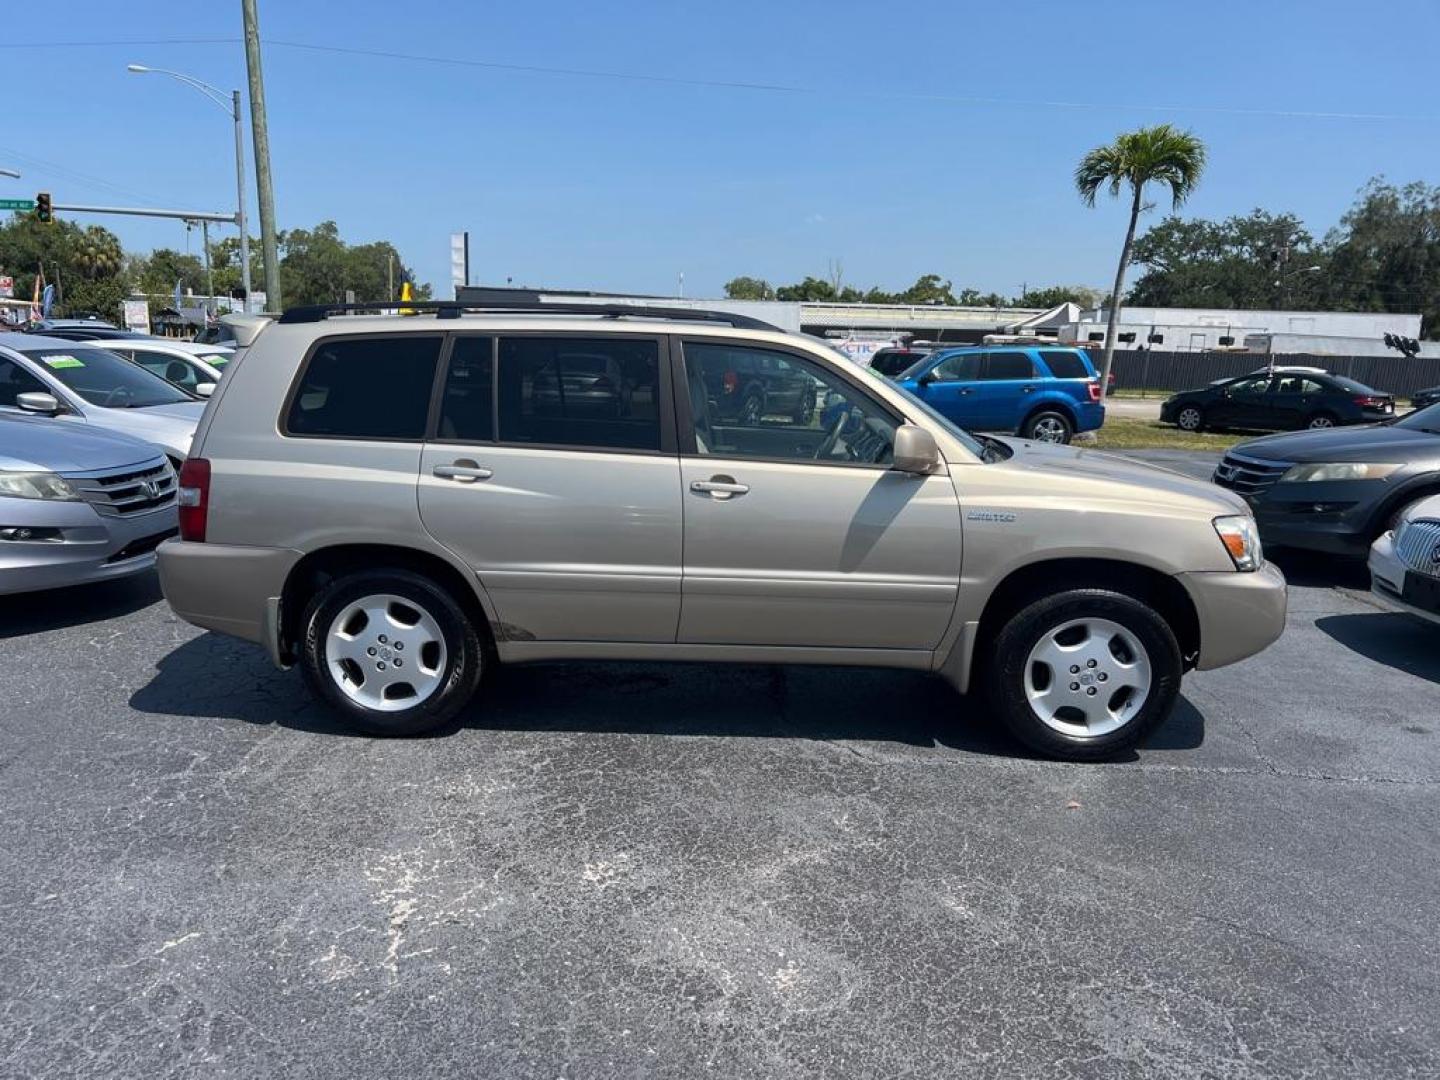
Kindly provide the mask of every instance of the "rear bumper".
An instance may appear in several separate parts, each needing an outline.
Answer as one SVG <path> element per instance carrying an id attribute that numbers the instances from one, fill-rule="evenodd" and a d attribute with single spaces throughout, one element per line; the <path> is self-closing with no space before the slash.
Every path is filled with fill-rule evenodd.
<path id="1" fill-rule="evenodd" d="M 1394 554 L 1393 533 L 1386 533 L 1379 538 L 1371 548 L 1368 563 L 1372 581 L 1371 590 L 1373 596 L 1386 608 L 1399 612 L 1403 612 L 1440 625 L 1440 610 L 1433 611 L 1418 607 L 1402 599 L 1408 567 Z"/>
<path id="2" fill-rule="evenodd" d="M 278 662 L 278 615 L 280 599 L 286 579 L 303 553 L 290 549 L 199 543 L 171 540 L 160 546 L 157 563 L 164 597 L 176 613 L 188 623 L 265 645 Z"/>
<path id="3" fill-rule="evenodd" d="M 1085 402 L 1077 405 L 1075 410 L 1076 416 L 1076 432 L 1083 432 L 1097 430 L 1103 426 L 1106 414 L 1105 406 L 1097 402 Z"/>
<path id="4" fill-rule="evenodd" d="M 1200 654 L 1197 665 L 1199 670 L 1209 670 L 1240 661 L 1261 651 L 1278 639 L 1285 627 L 1287 608 L 1287 588 L 1284 576 L 1278 567 L 1268 563 L 1255 572 L 1190 572 L 1177 575 L 1197 610 L 1200 633 Z"/>

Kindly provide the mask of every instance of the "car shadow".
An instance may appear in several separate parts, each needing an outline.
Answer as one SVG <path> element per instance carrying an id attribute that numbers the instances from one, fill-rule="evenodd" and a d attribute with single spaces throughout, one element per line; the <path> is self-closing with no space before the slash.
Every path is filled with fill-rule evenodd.
<path id="1" fill-rule="evenodd" d="M 1280 568 L 1286 576 L 1287 583 L 1294 586 L 1323 588 L 1344 587 L 1368 591 L 1370 583 L 1366 562 L 1360 558 L 1295 549 L 1275 547 L 1265 549 L 1266 558 Z"/>
<path id="2" fill-rule="evenodd" d="M 1377 663 L 1440 685 L 1440 629 L 1410 615 L 1392 612 L 1374 612 L 1327 616 L 1316 620 L 1316 627 L 1346 648 Z"/>
<path id="3" fill-rule="evenodd" d="M 157 576 L 150 571 L 133 577 L 56 589 L 0 596 L 0 640 L 60 629 L 122 617 L 159 602 L 163 599 Z"/>
<path id="4" fill-rule="evenodd" d="M 769 738 L 896 743 L 918 748 L 943 748 L 971 754 L 1021 759 L 1034 757 L 1005 734 L 978 697 L 957 695 L 945 682 L 920 672 L 867 668 L 632 662 L 571 662 L 503 666 L 490 673 L 476 701 L 453 722 L 426 737 L 446 738 L 468 727 L 504 731 Z M 160 660 L 154 679 L 131 696 L 130 706 L 140 712 L 207 719 L 227 718 L 258 725 L 277 725 L 311 733 L 352 736 L 356 734 L 309 693 L 297 671 L 278 672 L 258 648 L 210 632 L 185 643 Z M 1147 739 L 1143 748 L 1157 751 L 1192 750 L 1204 742 L 1204 719 L 1183 696 L 1169 720 Z M 1115 760 L 1134 761 L 1139 756 L 1131 752 Z"/>

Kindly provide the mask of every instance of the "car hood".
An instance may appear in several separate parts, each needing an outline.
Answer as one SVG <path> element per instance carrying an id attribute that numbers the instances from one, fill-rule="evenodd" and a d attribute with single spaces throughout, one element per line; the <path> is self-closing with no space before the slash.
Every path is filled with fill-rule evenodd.
<path id="1" fill-rule="evenodd" d="M 1090 493 L 1109 488 L 1107 494 L 1118 499 L 1133 499 L 1152 504 L 1164 502 L 1175 508 L 1194 511 L 1209 516 L 1251 512 L 1242 498 L 1209 482 L 1195 479 L 1178 472 L 1108 452 L 1067 445 L 1044 444 L 1014 439 L 1001 439 L 1015 454 L 1003 467 L 1018 469 L 1055 484 L 1056 495 L 1062 497 L 1079 481 L 1089 481 Z"/>
<path id="2" fill-rule="evenodd" d="M 135 438 L 82 423 L 44 418 L 13 417 L 0 420 L 0 470 L 43 471 L 62 473 L 79 473 L 115 469 L 148 461 L 156 456 L 156 448 Z"/>
<path id="3" fill-rule="evenodd" d="M 88 410 L 85 418 L 90 424 L 136 437 L 161 447 L 169 454 L 182 458 L 188 456 L 191 442 L 204 408 L 204 402 L 187 402 L 178 404 L 129 409 L 99 408 Z"/>
<path id="4" fill-rule="evenodd" d="M 1235 453 L 1268 461 L 1293 462 L 1343 462 L 1347 461 L 1408 463 L 1424 459 L 1440 459 L 1440 436 L 1422 431 L 1385 424 L 1376 424 L 1272 435 L 1245 442 L 1234 447 Z"/>

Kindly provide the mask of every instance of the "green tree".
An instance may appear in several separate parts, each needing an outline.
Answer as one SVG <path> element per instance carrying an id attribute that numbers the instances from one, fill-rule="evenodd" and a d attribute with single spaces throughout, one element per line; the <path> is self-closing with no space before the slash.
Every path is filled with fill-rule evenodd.
<path id="1" fill-rule="evenodd" d="M 1327 299 L 1336 306 L 1355 311 L 1421 312 L 1427 337 L 1440 339 L 1440 188 L 1417 182 L 1398 187 L 1377 176 L 1361 189 L 1356 202 L 1324 242 L 1329 256 Z"/>
<path id="2" fill-rule="evenodd" d="M 15 278 L 16 296 L 23 298 L 33 295 L 35 277 L 42 273 L 47 282 L 56 286 L 57 302 L 54 313 L 60 316 L 88 310 L 110 320 L 120 317 L 120 302 L 128 294 L 124 254 L 116 236 L 100 226 L 81 227 L 66 220 L 43 225 L 32 213 L 18 214 L 0 228 L 0 267 Z"/>
<path id="3" fill-rule="evenodd" d="M 1136 240 L 1131 261 L 1146 268 L 1130 292 L 1126 302 L 1143 306 L 1242 308 L 1298 307 L 1307 308 L 1322 306 L 1330 290 L 1327 282 L 1329 257 L 1293 214 L 1274 214 L 1258 209 L 1247 215 L 1236 215 L 1221 221 L 1167 217 Z"/>
<path id="4" fill-rule="evenodd" d="M 776 299 L 786 301 L 821 302 L 833 302 L 838 298 L 832 282 L 807 275 L 801 284 L 782 286 L 775 290 Z"/>
<path id="5" fill-rule="evenodd" d="M 932 304 L 955 305 L 959 302 L 952 292 L 952 286 L 950 280 L 944 280 L 937 274 L 930 273 L 919 277 L 914 284 L 899 294 L 898 301 L 905 304 Z"/>
<path id="6" fill-rule="evenodd" d="M 1126 271 L 1130 262 L 1139 215 L 1144 208 L 1143 195 L 1146 184 L 1157 183 L 1169 186 L 1173 208 L 1181 206 L 1198 183 L 1206 162 L 1206 148 L 1194 134 L 1163 124 L 1122 134 L 1111 144 L 1093 149 L 1084 156 L 1075 169 L 1074 180 L 1078 192 L 1087 206 L 1093 207 L 1100 188 L 1107 187 L 1112 197 L 1118 197 L 1127 185 L 1132 196 L 1129 220 L 1110 297 L 1103 367 L 1100 384 L 1103 393 L 1107 392 L 1116 338 L 1116 330 Z"/>
<path id="7" fill-rule="evenodd" d="M 732 279 L 724 285 L 726 298 L 744 300 L 772 300 L 776 299 L 775 290 L 765 279 L 746 276 L 741 276 Z"/>
<path id="8" fill-rule="evenodd" d="M 396 298 L 386 295 L 393 257 L 393 282 L 397 294 L 403 280 L 412 280 L 416 300 L 428 299 L 432 293 L 428 284 L 414 282 L 413 272 L 405 266 L 394 246 L 384 241 L 355 246 L 346 245 L 335 223 L 326 220 L 312 230 L 296 229 L 287 231 L 279 237 L 281 252 L 280 267 L 282 288 L 287 304 L 298 305 L 344 302 L 346 290 L 354 291 L 357 301 L 384 301 Z"/>
<path id="9" fill-rule="evenodd" d="M 1065 303 L 1074 303 L 1083 308 L 1092 308 L 1098 306 L 1104 295 L 1103 291 L 1083 286 L 1067 286 L 1056 285 L 1040 288 L 1027 288 L 1014 302 L 1014 306 L 1042 308 L 1046 309 L 1053 308 Z M 1134 257 L 1138 260 L 1138 254 Z"/>
<path id="10" fill-rule="evenodd" d="M 203 293 L 205 288 L 205 278 L 202 260 L 198 256 L 182 253 L 173 249 L 162 248 L 154 250 L 148 257 L 132 257 L 128 275 L 131 283 L 136 290 L 147 294 L 168 296 L 172 294 L 178 280 L 183 293 L 187 291 Z"/>

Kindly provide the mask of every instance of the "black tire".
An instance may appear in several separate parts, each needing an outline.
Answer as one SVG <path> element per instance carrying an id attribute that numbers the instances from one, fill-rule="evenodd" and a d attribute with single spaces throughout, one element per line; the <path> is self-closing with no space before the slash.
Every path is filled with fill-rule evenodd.
<path id="1" fill-rule="evenodd" d="M 1332 428 L 1338 425 L 1338 419 L 1334 414 L 1327 412 L 1318 412 L 1307 418 L 1305 422 L 1305 428 L 1312 430 L 1322 430 Z"/>
<path id="2" fill-rule="evenodd" d="M 1130 750 L 1170 714 L 1179 692 L 1184 667 L 1180 648 L 1167 622 L 1151 607 L 1127 595 L 1106 589 L 1076 589 L 1034 601 L 1010 617 L 998 632 L 986 659 L 984 684 L 990 701 L 1007 730 L 1019 741 L 1044 756 L 1069 761 L 1106 760 Z M 1144 650 L 1152 673 L 1148 692 L 1138 709 L 1115 730 L 1094 737 L 1062 732 L 1043 721 L 1031 707 L 1026 690 L 1027 664 L 1032 651 L 1044 636 L 1072 621 L 1088 618 L 1109 620 L 1128 631 Z"/>
<path id="3" fill-rule="evenodd" d="M 450 721 L 473 697 L 484 671 L 484 651 L 481 639 L 469 617 L 450 594 L 423 575 L 399 568 L 358 572 L 331 581 L 311 598 L 303 614 L 302 672 L 311 689 L 354 728 L 376 736 L 411 736 L 433 730 Z M 326 653 L 327 634 L 333 620 L 351 603 L 373 594 L 389 594 L 409 601 L 437 623 L 445 646 L 444 666 L 439 676 L 439 687 L 413 707 L 388 712 L 370 708 L 346 695 L 331 673 Z"/>
<path id="4" fill-rule="evenodd" d="M 1055 444 L 1069 444 L 1074 433 L 1074 423 L 1064 412 L 1052 409 L 1040 409 L 1027 418 L 1021 428 L 1019 435 L 1027 439 Z"/>
<path id="5" fill-rule="evenodd" d="M 1176 415 L 1176 426 L 1182 430 L 1193 433 L 1203 431 L 1207 425 L 1204 410 L 1197 405 L 1185 405 L 1180 408 Z"/>

